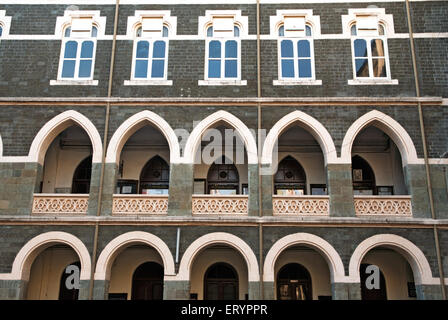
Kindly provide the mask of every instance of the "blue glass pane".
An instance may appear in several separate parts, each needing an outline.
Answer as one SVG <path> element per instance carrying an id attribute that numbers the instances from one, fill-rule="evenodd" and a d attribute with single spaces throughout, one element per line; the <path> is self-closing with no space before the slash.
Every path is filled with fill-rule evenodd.
<path id="1" fill-rule="evenodd" d="M 76 58 L 77 48 L 78 45 L 77 42 L 73 41 L 68 41 L 65 46 L 65 49 L 64 58 Z"/>
<path id="2" fill-rule="evenodd" d="M 164 65 L 165 61 L 163 60 L 153 60 L 152 65 L 152 72 L 151 77 L 154 78 L 163 78 L 164 76 Z"/>
<path id="3" fill-rule="evenodd" d="M 294 76 L 294 61 L 292 60 L 287 59 L 282 59 L 282 77 L 285 78 L 293 78 Z"/>
<path id="4" fill-rule="evenodd" d="M 281 57 L 284 58 L 292 58 L 293 56 L 293 45 L 292 41 L 288 40 L 283 40 L 281 43 Z"/>
<path id="5" fill-rule="evenodd" d="M 65 30 L 64 36 L 66 37 L 70 37 L 71 33 L 71 27 L 67 27 Z"/>
<path id="6" fill-rule="evenodd" d="M 65 60 L 63 64 L 62 74 L 62 78 L 72 78 L 74 77 L 75 69 L 75 60 Z"/>
<path id="7" fill-rule="evenodd" d="M 356 39 L 354 42 L 355 57 L 367 57 L 367 50 L 366 41 L 362 39 Z"/>
<path id="8" fill-rule="evenodd" d="M 226 41 L 225 46 L 225 57 L 228 58 L 237 58 L 237 50 L 238 46 L 236 41 L 232 40 L 233 41 Z"/>
<path id="9" fill-rule="evenodd" d="M 164 37 L 168 37 L 169 33 L 169 31 L 167 27 L 165 26 L 164 25 L 163 30 L 162 36 Z"/>
<path id="10" fill-rule="evenodd" d="M 94 45 L 92 41 L 85 41 L 82 43 L 81 54 L 81 58 L 93 58 L 93 49 Z"/>
<path id="11" fill-rule="evenodd" d="M 279 36 L 282 36 L 280 37 L 284 36 L 284 26 L 281 26 L 279 29 Z"/>
<path id="12" fill-rule="evenodd" d="M 305 59 L 303 60 L 299 60 L 299 77 L 302 78 L 308 78 L 312 77 L 311 66 L 311 60 L 309 59 Z"/>
<path id="13" fill-rule="evenodd" d="M 1 26 L 0 27 L 0 38 L 2 36 L 2 32 L 3 30 Z"/>
<path id="14" fill-rule="evenodd" d="M 219 60 L 209 60 L 209 64 L 208 77 L 211 78 L 220 78 L 221 76 L 221 61 Z"/>
<path id="15" fill-rule="evenodd" d="M 234 26 L 234 37 L 239 37 L 240 35 L 240 29 L 236 26 Z"/>
<path id="16" fill-rule="evenodd" d="M 213 37 L 213 27 L 209 27 L 207 30 L 207 37 Z"/>
<path id="17" fill-rule="evenodd" d="M 91 36 L 93 37 L 97 37 L 98 30 L 97 27 L 93 26 L 92 29 Z"/>
<path id="18" fill-rule="evenodd" d="M 298 41 L 298 57 L 310 57 L 310 44 L 308 40 L 302 40 Z"/>
<path id="19" fill-rule="evenodd" d="M 311 27 L 307 25 L 306 28 L 306 36 L 311 36 L 312 35 L 312 31 Z"/>
<path id="20" fill-rule="evenodd" d="M 154 44 L 153 54 L 153 58 L 165 58 L 165 49 L 166 45 L 164 41 L 156 41 Z"/>
<path id="21" fill-rule="evenodd" d="M 79 72 L 79 77 L 82 78 L 87 78 L 91 76 L 92 60 L 82 60 L 80 61 Z"/>
<path id="22" fill-rule="evenodd" d="M 136 56 L 138 58 L 148 58 L 149 56 L 149 42 L 147 41 L 139 41 L 137 45 L 137 49 Z"/>
<path id="23" fill-rule="evenodd" d="M 212 58 L 221 58 L 221 43 L 218 41 L 211 41 L 209 44 L 209 57 Z"/>
<path id="24" fill-rule="evenodd" d="M 236 78 L 237 76 L 237 60 L 226 60 L 225 63 L 225 78 Z"/>
<path id="25" fill-rule="evenodd" d="M 355 59 L 356 69 L 356 73 L 357 77 L 369 77 L 368 59 Z"/>
<path id="26" fill-rule="evenodd" d="M 137 60 L 135 66 L 135 73 L 134 77 L 137 78 L 147 78 L 148 61 L 146 60 Z"/>

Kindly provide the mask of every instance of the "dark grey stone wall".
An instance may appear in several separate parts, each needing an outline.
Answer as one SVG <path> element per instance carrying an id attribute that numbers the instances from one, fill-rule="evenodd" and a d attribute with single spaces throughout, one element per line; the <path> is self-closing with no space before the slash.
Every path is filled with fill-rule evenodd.
<path id="1" fill-rule="evenodd" d="M 428 191 L 428 187 L 426 179 L 426 173 L 424 165 L 409 165 L 404 168 L 404 174 L 407 187 L 408 191 L 411 196 L 412 210 L 413 217 L 420 218 L 431 218 L 431 212 Z"/>
<path id="2" fill-rule="evenodd" d="M 191 215 L 192 205 L 193 183 L 193 179 L 194 165 L 190 164 L 170 164 L 170 174 L 169 197 L 168 214 L 173 215 Z"/>
<path id="3" fill-rule="evenodd" d="M 339 217 L 344 216 L 350 216 L 354 217 L 355 213 L 353 197 L 352 177 L 351 170 L 351 165 L 343 164 L 329 164 L 327 167 L 327 182 L 330 205 L 330 215 Z"/>

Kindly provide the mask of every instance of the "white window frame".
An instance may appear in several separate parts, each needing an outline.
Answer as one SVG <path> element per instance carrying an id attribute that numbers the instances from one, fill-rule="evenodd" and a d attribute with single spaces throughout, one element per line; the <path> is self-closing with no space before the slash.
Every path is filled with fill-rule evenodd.
<path id="1" fill-rule="evenodd" d="M 10 16 L 6 16 L 6 10 L 0 10 L 0 25 L 2 28 L 2 33 L 0 37 L 0 39 L 3 39 L 9 35 L 10 27 L 12 18 Z"/>

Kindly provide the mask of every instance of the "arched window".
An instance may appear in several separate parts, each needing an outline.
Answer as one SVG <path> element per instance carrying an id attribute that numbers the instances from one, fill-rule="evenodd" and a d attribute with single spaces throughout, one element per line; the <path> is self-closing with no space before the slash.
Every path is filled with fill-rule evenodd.
<path id="1" fill-rule="evenodd" d="M 375 178 L 373 170 L 370 166 L 364 159 L 359 156 L 354 156 L 352 159 L 352 169 L 353 189 L 355 195 L 375 195 L 376 193 Z"/>
<path id="2" fill-rule="evenodd" d="M 150 79 L 167 80 L 167 63 L 168 41 L 169 31 L 168 27 L 164 25 L 161 30 L 161 32 L 144 32 L 141 26 L 137 28 L 134 44 L 133 65 L 132 79 L 137 80 L 146 80 Z"/>
<path id="3" fill-rule="evenodd" d="M 135 271 L 133 275 L 132 282 L 132 293 L 131 300 L 163 300 L 163 283 L 164 271 L 163 267 L 159 264 L 154 262 L 147 262 L 140 265 Z"/>
<path id="4" fill-rule="evenodd" d="M 62 274 L 60 279 L 59 300 L 78 300 L 79 291 L 80 290 L 75 288 L 71 289 L 68 288 L 66 283 L 71 273 L 66 273 L 66 269 L 65 267 Z M 79 271 L 80 269 L 81 271 L 81 265 L 79 261 L 75 262 L 70 265 L 77 267 Z M 72 284 L 73 283 L 69 280 L 70 284 Z"/>
<path id="5" fill-rule="evenodd" d="M 204 300 L 239 300 L 239 294 L 238 275 L 235 269 L 230 265 L 226 263 L 216 263 L 208 268 L 205 274 L 204 279 Z"/>
<path id="6" fill-rule="evenodd" d="M 1 24 L 0 25 L 0 38 L 2 36 L 3 32 L 3 28 Z"/>
<path id="7" fill-rule="evenodd" d="M 306 194 L 306 177 L 305 172 L 303 168 L 297 160 L 290 156 L 288 156 L 279 163 L 277 171 L 274 177 L 274 190 L 275 194 L 280 195 L 302 195 Z"/>
<path id="8" fill-rule="evenodd" d="M 299 79 L 315 79 L 314 68 L 314 52 L 311 26 L 305 25 L 304 32 L 291 31 L 290 33 L 285 32 L 285 26 L 281 25 L 278 30 L 279 41 L 278 42 L 279 54 L 278 52 L 279 60 L 279 79 L 288 80 Z"/>
<path id="9" fill-rule="evenodd" d="M 352 54 L 354 70 L 353 71 L 354 78 L 384 78 L 389 79 L 390 77 L 386 32 L 384 25 L 380 24 L 369 26 L 368 23 L 363 22 L 361 27 L 356 22 L 351 26 L 352 50 Z"/>
<path id="10" fill-rule="evenodd" d="M 226 195 L 235 195 L 239 193 L 239 176 L 238 171 L 235 165 L 228 160 L 223 156 L 218 163 L 214 162 L 211 166 L 208 172 L 207 178 L 208 192 L 209 194 Z"/>
<path id="11" fill-rule="evenodd" d="M 157 195 L 164 194 L 168 194 L 169 186 L 169 174 L 170 168 L 166 161 L 159 156 L 156 156 L 149 160 L 141 171 L 140 180 L 140 193 L 143 194 Z"/>
<path id="12" fill-rule="evenodd" d="M 98 32 L 97 26 L 90 24 L 80 27 L 78 23 L 78 28 L 83 30 L 73 30 L 71 26 L 66 27 L 62 43 L 62 48 L 61 57 L 59 78 L 63 79 L 80 80 L 89 80 L 93 78 L 93 72 L 95 59 L 96 45 L 96 39 Z"/>
<path id="13" fill-rule="evenodd" d="M 207 28 L 206 52 L 207 58 L 206 71 L 206 79 L 240 79 L 240 66 L 241 46 L 239 36 L 240 38 L 240 30 L 239 26 L 235 25 L 233 27 L 233 32 L 224 34 L 217 36 L 216 32 L 214 32 L 213 25 Z"/>
<path id="14" fill-rule="evenodd" d="M 72 193 L 77 194 L 86 194 L 90 193 L 90 186 L 92 166 L 92 156 L 89 156 L 80 163 L 76 169 L 73 178 L 72 189 Z"/>
<path id="15" fill-rule="evenodd" d="M 277 300 L 312 300 L 312 286 L 311 277 L 307 269 L 301 265 L 297 263 L 289 263 L 281 268 L 278 273 L 277 280 Z"/>

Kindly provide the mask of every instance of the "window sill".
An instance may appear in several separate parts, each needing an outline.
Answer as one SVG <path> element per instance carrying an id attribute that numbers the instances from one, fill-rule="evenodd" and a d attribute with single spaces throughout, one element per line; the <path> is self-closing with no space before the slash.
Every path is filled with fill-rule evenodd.
<path id="1" fill-rule="evenodd" d="M 152 80 L 125 80 L 124 82 L 124 86 L 171 86 L 173 85 L 173 81 L 171 80 L 156 80 L 150 79 Z"/>
<path id="2" fill-rule="evenodd" d="M 50 80 L 50 85 L 53 86 L 62 85 L 66 85 L 75 86 L 73 85 L 80 86 L 97 86 L 98 84 L 98 80 Z"/>
<path id="3" fill-rule="evenodd" d="M 399 84 L 398 80 L 394 79 L 393 80 L 389 79 L 354 79 L 352 80 L 348 80 L 348 85 L 397 85 Z"/>
<path id="4" fill-rule="evenodd" d="M 220 79 L 218 80 L 199 80 L 198 83 L 199 86 L 245 86 L 247 85 L 247 81 L 245 80 L 226 80 Z"/>
<path id="5" fill-rule="evenodd" d="M 274 86 L 288 86 L 307 85 L 322 85 L 322 80 L 274 80 L 273 83 Z"/>

